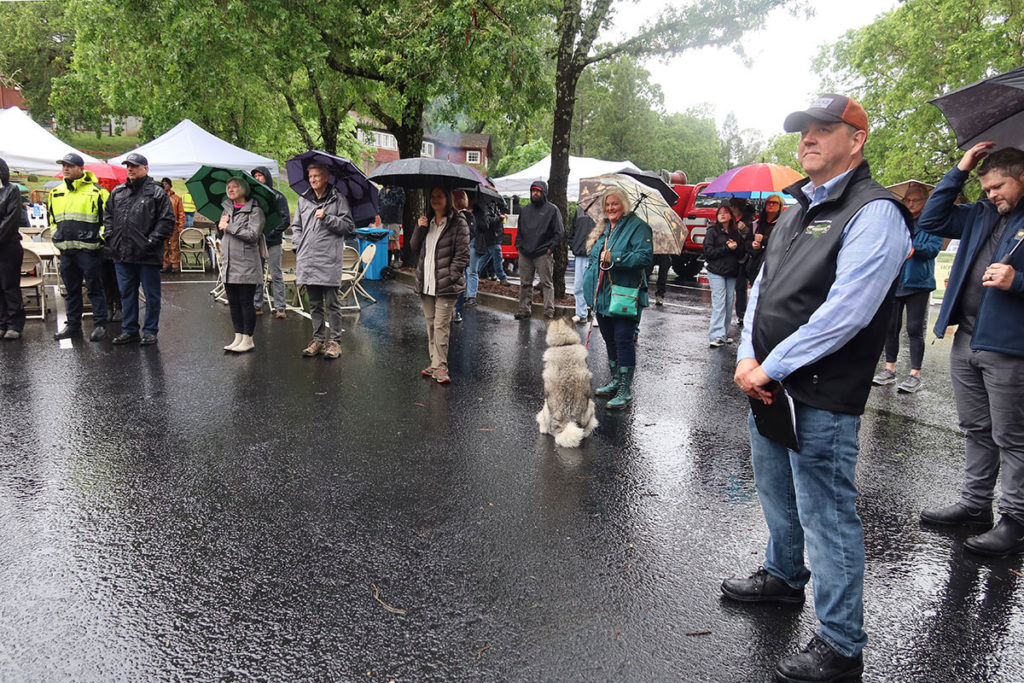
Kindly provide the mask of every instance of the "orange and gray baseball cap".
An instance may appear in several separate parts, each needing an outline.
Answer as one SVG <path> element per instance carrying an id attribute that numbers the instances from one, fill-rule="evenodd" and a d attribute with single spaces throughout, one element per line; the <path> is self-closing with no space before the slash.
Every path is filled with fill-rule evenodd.
<path id="1" fill-rule="evenodd" d="M 784 130 L 789 133 L 801 131 L 809 120 L 813 120 L 829 122 L 844 122 L 859 130 L 868 131 L 868 120 L 867 115 L 863 107 L 853 99 L 843 95 L 828 93 L 820 96 L 804 111 L 794 112 L 787 116 L 784 122 Z"/>

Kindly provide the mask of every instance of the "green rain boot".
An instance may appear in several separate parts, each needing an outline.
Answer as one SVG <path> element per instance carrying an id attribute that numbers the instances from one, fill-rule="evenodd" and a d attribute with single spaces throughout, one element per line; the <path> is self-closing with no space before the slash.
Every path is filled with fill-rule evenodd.
<path id="1" fill-rule="evenodd" d="M 630 405 L 632 400 L 631 389 L 635 371 L 635 367 L 627 367 L 623 366 L 619 368 L 619 379 L 618 390 L 614 398 L 608 401 L 606 408 L 612 410 L 623 409 Z"/>
<path id="2" fill-rule="evenodd" d="M 607 384 L 596 389 L 594 393 L 598 397 L 610 397 L 615 395 L 619 387 L 618 363 L 614 361 L 609 361 L 609 366 L 611 373 L 611 381 Z"/>

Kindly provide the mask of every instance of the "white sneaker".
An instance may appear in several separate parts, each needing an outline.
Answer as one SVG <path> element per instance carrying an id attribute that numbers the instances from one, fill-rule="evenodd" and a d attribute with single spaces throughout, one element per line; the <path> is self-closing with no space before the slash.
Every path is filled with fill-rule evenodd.
<path id="1" fill-rule="evenodd" d="M 573 315 L 571 319 L 574 323 L 579 323 L 585 320 L 585 317 L 582 317 L 578 315 Z"/>

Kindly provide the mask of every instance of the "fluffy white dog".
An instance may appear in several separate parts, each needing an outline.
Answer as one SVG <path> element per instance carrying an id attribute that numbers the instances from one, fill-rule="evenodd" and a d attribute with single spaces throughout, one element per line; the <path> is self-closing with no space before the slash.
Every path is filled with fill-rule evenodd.
<path id="1" fill-rule="evenodd" d="M 536 417 L 542 434 L 553 434 L 557 446 L 574 448 L 598 426 L 594 403 L 591 399 L 591 373 L 587 366 L 587 352 L 581 343 L 577 329 L 564 318 L 559 317 L 550 321 L 546 334 L 546 341 L 549 347 L 545 352 L 543 358 L 545 364 L 542 376 L 544 381 L 545 399 L 544 406 Z"/>

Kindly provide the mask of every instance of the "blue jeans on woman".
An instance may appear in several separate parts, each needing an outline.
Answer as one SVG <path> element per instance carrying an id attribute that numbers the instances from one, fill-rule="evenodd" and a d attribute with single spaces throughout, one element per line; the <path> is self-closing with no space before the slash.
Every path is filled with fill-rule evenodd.
<path id="1" fill-rule="evenodd" d="M 623 367 L 635 367 L 636 360 L 634 334 L 637 322 L 634 318 L 611 316 L 605 316 L 598 314 L 596 317 L 599 329 L 606 346 L 608 360 L 614 362 Z"/>
<path id="2" fill-rule="evenodd" d="M 460 293 L 457 298 L 455 308 L 456 313 L 461 314 L 464 307 L 464 302 L 467 297 L 475 298 L 478 292 L 479 282 L 479 275 L 478 270 L 480 257 L 474 249 L 475 238 L 469 242 L 470 254 L 470 260 L 465 272 L 466 286 L 464 292 Z"/>
<path id="3" fill-rule="evenodd" d="M 735 277 L 726 277 L 708 272 L 708 278 L 711 289 L 712 311 L 710 326 L 708 335 L 709 341 L 724 340 L 728 338 L 728 330 L 735 297 Z"/>
<path id="4" fill-rule="evenodd" d="M 583 288 L 583 278 L 589 262 L 589 258 L 586 254 L 582 256 L 578 255 L 574 257 L 574 271 L 573 290 L 575 301 L 575 314 L 580 318 L 586 317 L 588 309 Z"/>
<path id="5" fill-rule="evenodd" d="M 503 259 L 501 255 L 501 244 L 496 244 L 488 247 L 486 253 L 481 256 L 478 262 L 478 274 L 486 268 L 489 263 L 493 265 L 496 275 L 501 283 L 505 283 L 508 279 L 503 267 Z"/>
<path id="6" fill-rule="evenodd" d="M 755 484 L 770 535 L 765 554 L 764 569 L 796 589 L 804 586 L 812 575 L 804 562 L 804 547 L 813 570 L 815 607 L 822 638 L 845 657 L 856 657 L 868 641 L 863 626 L 863 584 L 865 557 L 863 528 L 854 503 L 858 495 L 855 483 L 860 419 L 858 415 L 834 413 L 795 402 L 795 415 L 800 453 L 760 436 L 752 415 L 748 419 Z"/>

